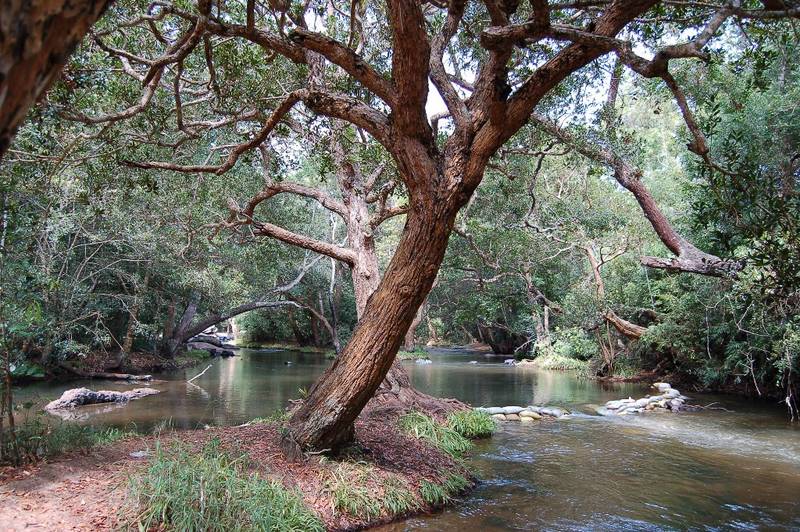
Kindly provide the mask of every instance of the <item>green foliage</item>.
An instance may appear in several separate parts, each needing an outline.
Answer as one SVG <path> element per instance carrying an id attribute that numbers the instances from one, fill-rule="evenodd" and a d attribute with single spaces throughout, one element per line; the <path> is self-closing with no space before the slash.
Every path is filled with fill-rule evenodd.
<path id="1" fill-rule="evenodd" d="M 379 516 L 382 509 L 380 500 L 375 492 L 366 485 L 372 471 L 368 465 L 361 463 L 341 462 L 330 470 L 326 479 L 324 489 L 330 496 L 335 510 L 359 519 L 370 519 Z"/>
<path id="2" fill-rule="evenodd" d="M 584 371 L 588 368 L 586 362 L 575 358 L 567 357 L 551 351 L 540 354 L 535 360 L 535 364 L 542 369 L 550 370 L 569 371 Z"/>
<path id="3" fill-rule="evenodd" d="M 419 439 L 425 440 L 437 448 L 455 458 L 459 458 L 472 447 L 472 443 L 456 430 L 448 426 L 438 423 L 435 419 L 418 412 L 412 412 L 402 416 L 399 421 L 401 429 L 407 433 Z"/>
<path id="4" fill-rule="evenodd" d="M 324 531 L 323 523 L 304 504 L 300 494 L 286 489 L 278 481 L 261 478 L 258 474 L 249 472 L 247 456 L 233 457 L 220 448 L 219 440 L 211 440 L 199 453 L 184 445 L 177 445 L 168 451 L 157 445 L 155 455 L 147 469 L 131 478 L 129 487 L 132 503 L 138 510 L 134 524 L 142 530 L 164 527 L 177 530 L 200 531 Z"/>
<path id="5" fill-rule="evenodd" d="M 569 327 L 571 328 L 557 329 L 553 335 L 554 341 L 552 345 L 545 349 L 544 355 L 564 359 L 576 359 L 580 361 L 586 361 L 598 355 L 598 346 L 596 341 L 590 337 L 583 329 L 576 327 Z"/>
<path id="6" fill-rule="evenodd" d="M 405 484 L 401 478 L 395 475 L 390 475 L 383 480 L 383 492 L 382 501 L 384 509 L 392 516 L 402 515 L 415 510 L 419 509 L 419 503 L 410 489 Z"/>
<path id="7" fill-rule="evenodd" d="M 56 422 L 42 415 L 37 415 L 32 418 L 27 418 L 15 428 L 14 439 L 6 427 L 4 436 L 1 440 L 3 447 L 0 451 L 0 456 L 10 464 L 15 465 L 34 462 L 72 451 L 81 451 L 88 452 L 94 447 L 109 444 L 127 437 L 136 436 L 135 432 L 127 431 L 116 428 L 98 428 L 60 421 Z"/>
<path id="8" fill-rule="evenodd" d="M 494 433 L 496 426 L 494 421 L 491 416 L 483 412 L 475 410 L 467 410 L 451 413 L 447 418 L 447 425 L 462 436 L 468 439 L 476 439 L 490 436 Z"/>
<path id="9" fill-rule="evenodd" d="M 462 476 L 463 475 L 448 475 L 442 483 L 426 480 L 420 481 L 420 493 L 422 498 L 425 503 L 431 506 L 440 506 L 451 501 L 453 496 L 459 494 L 470 485 L 469 480 Z"/>

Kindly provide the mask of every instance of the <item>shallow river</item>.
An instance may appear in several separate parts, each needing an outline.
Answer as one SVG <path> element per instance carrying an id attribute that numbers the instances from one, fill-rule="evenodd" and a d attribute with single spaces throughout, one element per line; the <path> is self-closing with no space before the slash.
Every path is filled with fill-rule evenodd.
<path id="1" fill-rule="evenodd" d="M 727 409 L 673 415 L 656 413 L 618 418 L 577 415 L 568 419 L 524 425 L 512 422 L 502 424 L 493 438 L 478 443 L 470 463 L 483 481 L 461 504 L 443 512 L 382 527 L 384 531 L 417 530 L 727 530 L 800 530 L 800 426 L 789 422 L 780 408 L 729 397 L 692 394 L 682 390 L 698 405 L 714 403 Z M 308 388 L 328 363 L 323 356 L 276 350 L 241 350 L 239 357 L 215 361 L 212 368 L 190 385 L 184 381 L 203 370 L 205 366 L 161 377 L 166 380 L 153 385 L 163 393 L 120 407 L 86 407 L 83 421 L 98 425 L 135 426 L 144 431 L 165 422 L 179 428 L 243 423 L 255 417 L 269 415 Z M 501 358 L 457 350 L 435 350 L 431 365 L 406 364 L 415 386 L 429 394 L 459 398 L 476 406 L 557 405 L 589 414 L 592 405 L 627 396 L 639 397 L 648 392 L 644 386 L 628 384 L 603 385 L 568 374 L 503 366 Z M 84 385 L 98 389 L 130 389 L 130 384 L 74 382 L 68 384 L 31 386 L 17 391 L 17 400 L 51 400 L 67 388 Z"/>

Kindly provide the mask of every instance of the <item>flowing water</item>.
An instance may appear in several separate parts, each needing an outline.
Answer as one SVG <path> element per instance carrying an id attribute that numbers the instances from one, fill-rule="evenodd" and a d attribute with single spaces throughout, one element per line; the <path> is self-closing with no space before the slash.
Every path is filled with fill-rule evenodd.
<path id="1" fill-rule="evenodd" d="M 639 397 L 648 392 L 645 386 L 630 384 L 604 385 L 567 373 L 508 367 L 499 358 L 460 350 L 435 350 L 430 366 L 406 363 L 415 387 L 434 395 L 459 398 L 476 406 L 559 405 L 581 413 L 568 419 L 524 425 L 512 422 L 502 424 L 493 438 L 478 443 L 470 463 L 483 482 L 458 505 L 439 513 L 384 526 L 381 531 L 422 530 L 800 530 L 800 426 L 789 422 L 779 407 L 727 397 L 686 393 L 696 405 L 714 403 L 731 411 L 715 410 L 679 414 L 659 413 L 613 418 L 593 416 L 591 405 L 627 396 Z M 155 385 L 163 393 L 121 406 L 95 406 L 78 409 L 80 421 L 97 425 L 136 426 L 143 431 L 166 422 L 177 428 L 238 424 L 270 414 L 301 395 L 330 362 L 320 355 L 274 350 L 241 350 L 236 358 L 215 361 L 206 373 L 189 385 L 185 381 L 203 370 L 205 366 L 165 376 Z M 65 389 L 83 385 L 97 389 L 130 389 L 130 384 L 92 382 L 29 386 L 17 392 L 17 400 L 39 402 L 57 397 Z"/>

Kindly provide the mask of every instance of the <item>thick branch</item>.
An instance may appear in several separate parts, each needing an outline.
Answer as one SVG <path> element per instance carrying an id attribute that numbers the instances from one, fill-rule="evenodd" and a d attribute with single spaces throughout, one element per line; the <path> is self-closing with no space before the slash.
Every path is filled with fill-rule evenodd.
<path id="1" fill-rule="evenodd" d="M 615 178 L 621 185 L 633 194 L 649 222 L 664 245 L 678 257 L 674 260 L 649 258 L 643 258 L 641 262 L 647 266 L 666 268 L 669 263 L 671 269 L 709 275 L 727 275 L 741 268 L 739 263 L 723 259 L 700 250 L 677 233 L 671 223 L 658 206 L 648 189 L 641 180 L 642 171 L 621 157 L 611 149 L 595 146 L 574 136 L 556 124 L 538 114 L 534 113 L 531 118 L 538 126 L 588 158 L 605 164 L 613 169 Z"/>
<path id="2" fill-rule="evenodd" d="M 393 108 L 396 104 L 394 89 L 391 83 L 385 79 L 376 71 L 358 54 L 334 39 L 318 33 L 302 28 L 295 28 L 289 35 L 289 39 L 294 43 L 305 48 L 319 53 L 329 61 L 340 67 Z"/>
<path id="3" fill-rule="evenodd" d="M 425 26 L 425 22 L 420 3 L 415 0 L 389 0 L 387 4 L 392 35 L 392 77 L 397 90 L 397 105 L 393 110 L 393 116 L 400 131 L 407 135 L 421 139 L 430 140 L 431 133 L 425 112 L 428 90 L 428 79 L 431 51 Z"/>

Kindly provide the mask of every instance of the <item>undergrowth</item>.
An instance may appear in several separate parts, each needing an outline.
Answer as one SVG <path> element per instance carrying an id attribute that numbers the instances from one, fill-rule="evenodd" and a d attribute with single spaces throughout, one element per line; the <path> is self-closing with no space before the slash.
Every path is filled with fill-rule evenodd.
<path id="1" fill-rule="evenodd" d="M 444 479 L 441 483 L 425 480 L 421 481 L 420 486 L 420 493 L 422 498 L 425 503 L 431 506 L 440 506 L 449 502 L 453 496 L 465 490 L 470 484 L 469 480 L 464 476 L 455 474 L 451 474 Z"/>
<path id="2" fill-rule="evenodd" d="M 42 416 L 36 416 L 23 422 L 16 427 L 13 439 L 8 429 L 4 430 L 0 455 L 3 459 L 0 463 L 7 465 L 20 465 L 37 461 L 72 451 L 87 451 L 97 446 L 108 444 L 136 434 L 135 432 L 116 428 L 98 428 L 59 421 L 55 422 Z"/>
<path id="3" fill-rule="evenodd" d="M 140 530 L 160 530 L 164 528 L 185 531 L 285 531 L 290 532 L 323 531 L 324 527 L 318 517 L 305 506 L 300 495 L 283 487 L 279 482 L 262 478 L 248 470 L 249 461 L 246 455 L 235 458 L 222 450 L 218 439 L 213 439 L 198 452 L 183 444 L 177 444 L 168 451 L 157 445 L 154 459 L 145 471 L 131 478 L 129 488 L 132 503 L 138 512 L 132 524 Z"/>
<path id="4" fill-rule="evenodd" d="M 542 369 L 553 370 L 568 370 L 585 371 L 587 368 L 587 362 L 579 359 L 568 357 L 554 352 L 550 352 L 540 356 L 535 359 L 535 364 Z"/>
<path id="5" fill-rule="evenodd" d="M 419 439 L 425 440 L 449 455 L 454 458 L 461 458 L 464 453 L 469 450 L 472 446 L 471 442 L 458 432 L 449 426 L 443 425 L 430 417 L 418 412 L 412 412 L 402 416 L 399 421 L 401 429 L 407 433 Z"/>
<path id="6" fill-rule="evenodd" d="M 331 469 L 325 482 L 324 490 L 330 494 L 332 505 L 334 510 L 357 518 L 369 520 L 380 515 L 382 510 L 381 502 L 374 491 L 368 488 L 367 483 L 373 471 L 371 467 L 362 463 L 341 462 Z"/>
<path id="7" fill-rule="evenodd" d="M 491 416 L 486 413 L 475 410 L 469 410 L 451 413 L 447 419 L 447 425 L 464 437 L 468 439 L 476 439 L 491 436 L 495 430 L 495 423 Z"/>

